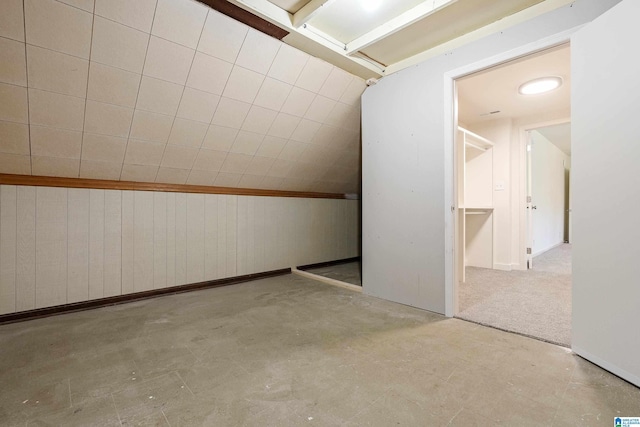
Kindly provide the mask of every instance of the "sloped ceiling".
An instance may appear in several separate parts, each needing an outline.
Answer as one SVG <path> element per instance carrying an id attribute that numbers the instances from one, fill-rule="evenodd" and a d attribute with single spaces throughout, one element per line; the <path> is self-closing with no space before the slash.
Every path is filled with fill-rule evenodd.
<path id="1" fill-rule="evenodd" d="M 360 96 L 365 87 L 364 80 L 248 27 L 193 0 L 1 0 L 0 11 L 0 173 L 286 190 L 355 193 L 358 188 L 360 121 Z"/>

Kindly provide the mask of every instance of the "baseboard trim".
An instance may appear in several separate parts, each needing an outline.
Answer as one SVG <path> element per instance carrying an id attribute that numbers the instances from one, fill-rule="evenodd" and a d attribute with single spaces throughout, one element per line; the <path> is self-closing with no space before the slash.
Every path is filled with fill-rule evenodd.
<path id="1" fill-rule="evenodd" d="M 623 369 L 600 358 L 581 348 L 576 346 L 572 346 L 572 351 L 579 356 L 600 367 L 608 371 L 622 379 L 640 388 L 640 376 L 635 375 Z"/>
<path id="2" fill-rule="evenodd" d="M 80 302 L 12 313 L 0 315 L 0 324 L 4 324 L 30 320 L 62 314 L 92 309 L 120 304 L 163 296 L 231 285 L 259 279 L 283 275 L 291 273 L 291 269 L 287 268 L 258 273 L 250 274 L 171 287 L 115 296 Z"/>
<path id="3" fill-rule="evenodd" d="M 547 252 L 564 244 L 564 241 L 561 241 L 561 242 L 554 244 L 549 247 L 537 252 L 531 255 L 534 257 L 534 258 Z"/>
<path id="4" fill-rule="evenodd" d="M 333 266 L 348 263 L 360 261 L 360 256 L 355 257 L 337 260 L 318 263 L 299 266 L 295 267 L 299 270 L 307 270 L 316 268 L 320 268 Z"/>
<path id="5" fill-rule="evenodd" d="M 299 275 L 303 277 L 318 281 L 334 286 L 339 287 L 350 290 L 355 292 L 362 293 L 362 286 L 355 285 L 318 275 L 301 270 L 296 268 L 292 268 L 292 273 Z"/>
<path id="6" fill-rule="evenodd" d="M 507 264 L 495 263 L 493 265 L 493 269 L 503 271 L 512 271 L 513 267 L 511 264 Z"/>

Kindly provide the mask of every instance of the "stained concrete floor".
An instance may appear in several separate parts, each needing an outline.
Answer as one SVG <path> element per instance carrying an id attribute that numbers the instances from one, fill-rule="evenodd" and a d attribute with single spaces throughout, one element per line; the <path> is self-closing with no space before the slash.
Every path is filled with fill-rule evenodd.
<path id="1" fill-rule="evenodd" d="M 612 425 L 613 417 L 640 415 L 640 390 L 578 357 L 565 348 L 407 307 L 292 275 L 288 275 L 220 288 L 182 294 L 83 312 L 0 326 L 0 425 L 5 426 L 99 426 L 159 425 L 184 426 L 285 426 L 318 425 L 372 426 L 527 425 L 588 426 Z"/>
<path id="2" fill-rule="evenodd" d="M 361 286 L 360 263 L 358 262 L 351 262 L 332 266 L 310 269 L 306 270 L 307 272 L 351 284 Z"/>

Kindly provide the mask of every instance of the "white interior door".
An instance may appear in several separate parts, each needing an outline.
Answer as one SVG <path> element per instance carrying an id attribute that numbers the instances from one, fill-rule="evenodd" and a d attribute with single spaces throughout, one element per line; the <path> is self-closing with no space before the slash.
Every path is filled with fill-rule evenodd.
<path id="1" fill-rule="evenodd" d="M 624 0 L 577 32 L 571 39 L 572 97 L 572 153 L 573 255 L 572 349 L 578 354 L 640 387 L 640 334 L 638 330 L 640 307 L 640 265 L 637 261 L 640 254 L 640 224 L 638 220 L 640 209 L 640 125 L 638 105 L 640 98 L 640 57 L 638 53 L 640 0 Z"/>
<path id="2" fill-rule="evenodd" d="M 527 242 L 526 255 L 527 269 L 533 268 L 533 257 L 532 253 L 533 243 L 533 212 L 534 206 L 532 202 L 533 200 L 533 187 L 532 180 L 533 182 L 532 169 L 532 156 L 533 142 L 531 132 L 527 131 L 526 161 L 527 187 L 526 215 L 527 227 Z"/>

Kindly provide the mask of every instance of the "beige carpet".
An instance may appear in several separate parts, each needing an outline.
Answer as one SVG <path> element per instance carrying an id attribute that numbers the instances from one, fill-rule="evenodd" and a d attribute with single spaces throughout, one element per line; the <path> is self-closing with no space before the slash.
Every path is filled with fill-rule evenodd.
<path id="1" fill-rule="evenodd" d="M 459 299 L 460 307 L 459 318 L 544 340 L 553 343 L 569 347 L 571 335 L 571 245 L 565 244 L 534 258 L 534 268 L 527 271 L 515 271 L 509 272 L 471 267 L 466 268 L 466 282 L 459 287 Z"/>

